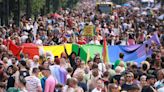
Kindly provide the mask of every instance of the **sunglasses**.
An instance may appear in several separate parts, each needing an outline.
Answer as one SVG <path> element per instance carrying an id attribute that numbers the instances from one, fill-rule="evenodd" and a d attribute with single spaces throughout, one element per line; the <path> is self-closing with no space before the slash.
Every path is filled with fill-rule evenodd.
<path id="1" fill-rule="evenodd" d="M 131 76 L 126 76 L 129 77 L 133 77 Z"/>

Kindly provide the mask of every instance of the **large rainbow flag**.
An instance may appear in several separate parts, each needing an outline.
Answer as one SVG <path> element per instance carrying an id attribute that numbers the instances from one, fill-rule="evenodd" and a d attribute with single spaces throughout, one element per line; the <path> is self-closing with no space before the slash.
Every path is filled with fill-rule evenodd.
<path id="1" fill-rule="evenodd" d="M 160 45 L 160 42 L 158 37 L 156 33 L 155 35 L 150 38 L 150 39 L 146 41 L 142 44 L 140 44 L 129 46 L 124 46 L 118 45 L 112 46 L 108 45 L 105 49 L 103 47 L 105 46 L 101 45 L 94 45 L 88 44 L 79 46 L 76 44 L 67 44 L 65 45 L 67 52 L 69 55 L 73 52 L 78 53 L 80 47 L 80 56 L 83 61 L 86 62 L 89 58 L 92 59 L 94 58 L 95 54 L 99 53 L 101 57 L 102 60 L 104 55 L 106 55 L 109 59 L 110 63 L 114 63 L 119 57 L 119 53 L 123 53 L 125 54 L 124 61 L 127 62 L 132 62 L 134 61 L 140 63 L 145 60 L 145 59 L 151 55 L 151 48 L 148 54 L 146 51 L 146 49 L 145 45 L 148 44 L 150 46 L 152 42 L 154 42 L 158 45 Z M 17 46 L 10 41 L 9 41 L 7 45 L 9 45 L 9 50 L 11 50 L 12 51 L 14 55 L 18 56 L 18 54 L 22 53 L 27 54 L 30 56 L 28 57 L 32 59 L 34 55 L 40 55 L 46 52 L 51 52 L 54 56 L 58 56 L 60 58 L 61 53 L 65 51 L 64 49 L 64 45 L 46 46 L 37 46 L 31 43 L 27 43 L 22 45 L 23 46 Z M 103 53 L 106 49 L 107 51 L 108 52 L 103 55 L 102 51 Z"/>

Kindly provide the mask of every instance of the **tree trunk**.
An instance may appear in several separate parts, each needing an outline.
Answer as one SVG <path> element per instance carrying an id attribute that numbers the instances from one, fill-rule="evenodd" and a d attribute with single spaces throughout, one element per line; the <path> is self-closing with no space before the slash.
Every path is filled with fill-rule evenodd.
<path id="1" fill-rule="evenodd" d="M 28 20 L 31 16 L 31 9 L 32 11 L 31 7 L 32 9 L 31 4 L 31 0 L 26 0 L 26 5 L 27 3 L 26 10 L 27 18 Z"/>

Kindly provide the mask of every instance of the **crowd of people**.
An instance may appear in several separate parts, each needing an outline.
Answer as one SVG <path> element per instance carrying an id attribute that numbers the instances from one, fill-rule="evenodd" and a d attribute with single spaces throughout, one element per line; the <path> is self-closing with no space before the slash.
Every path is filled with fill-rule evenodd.
<path id="1" fill-rule="evenodd" d="M 95 8 L 95 0 L 81 0 L 74 9 L 62 9 L 57 13 L 44 16 L 38 16 L 35 20 L 30 18 L 28 20 L 24 15 L 21 19 L 20 24 L 20 28 L 13 24 L 6 26 L 0 27 L 0 92 L 164 92 L 164 29 L 164 24 L 163 19 L 159 19 L 159 16 L 163 13 L 164 9 L 162 8 L 143 9 L 143 8 L 135 4 L 130 7 L 115 7 L 112 14 L 106 14 L 97 12 Z M 124 62 L 124 54 L 120 53 L 117 61 L 113 64 L 103 63 L 100 57 L 100 52 L 96 54 L 94 59 L 90 60 L 85 63 L 80 59 L 79 54 L 72 52 L 69 56 L 66 49 L 65 52 L 61 53 L 61 57 L 52 57 L 51 53 L 45 53 L 44 57 L 39 56 L 35 55 L 32 60 L 26 54 L 20 53 L 20 60 L 17 59 L 4 43 L 6 40 L 10 40 L 17 45 L 20 46 L 24 43 L 33 43 L 39 46 L 43 46 L 58 45 L 68 43 L 75 43 L 80 45 L 89 44 L 103 45 L 103 39 L 106 38 L 108 45 L 128 45 L 143 44 L 147 40 L 151 38 L 154 34 L 158 34 L 161 43 L 162 44 L 158 45 L 154 42 L 146 47 L 152 49 L 153 53 L 144 61 L 140 65 L 135 62 Z M 83 31 L 86 25 L 91 25 L 95 26 L 94 36 L 84 36 Z"/>

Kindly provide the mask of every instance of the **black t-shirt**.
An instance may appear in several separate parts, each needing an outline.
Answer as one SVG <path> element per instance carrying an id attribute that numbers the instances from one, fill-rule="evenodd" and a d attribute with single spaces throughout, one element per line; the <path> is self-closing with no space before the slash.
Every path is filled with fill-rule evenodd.
<path id="1" fill-rule="evenodd" d="M 121 76 L 121 75 L 115 75 L 115 77 L 114 75 L 112 79 L 111 77 L 111 83 L 115 83 L 114 82 L 115 79 L 118 83 L 119 85 L 120 83 L 119 84 Z"/>
<path id="2" fill-rule="evenodd" d="M 159 71 L 154 69 L 156 68 L 151 68 L 148 70 L 148 74 L 155 75 L 153 76 L 157 77 L 157 71 Z"/>
<path id="3" fill-rule="evenodd" d="M 141 91 L 142 92 L 154 92 L 151 86 L 144 86 Z"/>
<path id="4" fill-rule="evenodd" d="M 11 76 L 8 78 L 7 87 L 7 89 L 11 87 L 14 87 L 15 81 L 15 77 Z"/>
<path id="5" fill-rule="evenodd" d="M 121 86 L 121 87 L 123 91 L 128 91 L 130 89 L 132 89 L 130 88 L 134 85 L 132 84 L 126 84 L 126 83 Z"/>

